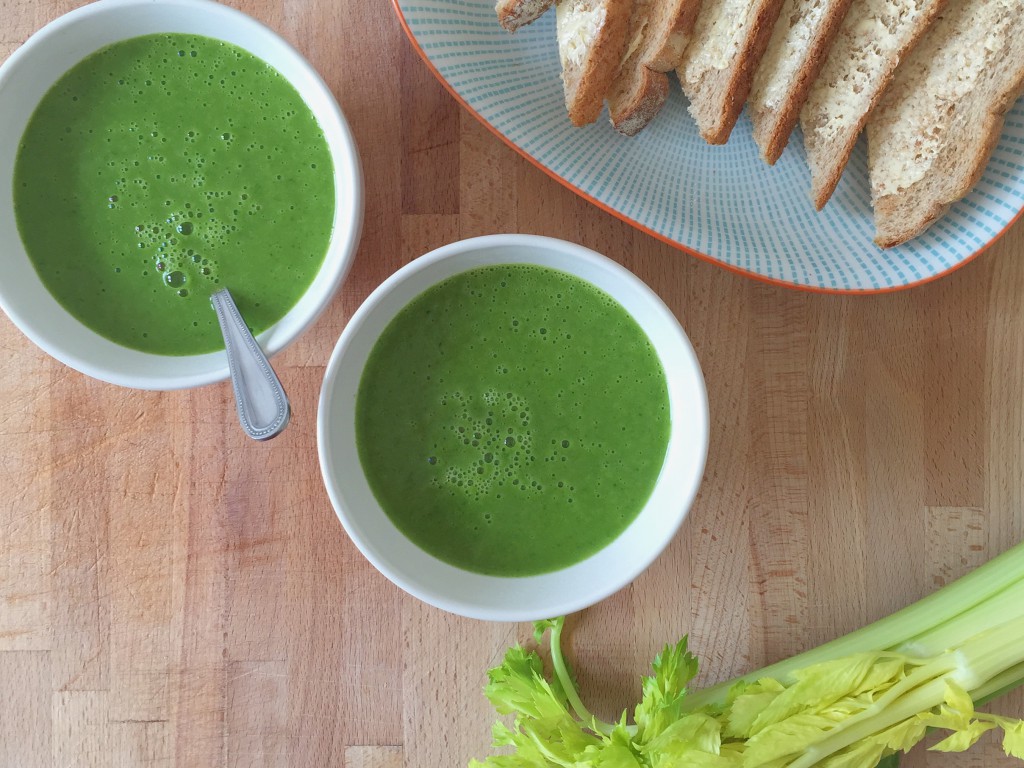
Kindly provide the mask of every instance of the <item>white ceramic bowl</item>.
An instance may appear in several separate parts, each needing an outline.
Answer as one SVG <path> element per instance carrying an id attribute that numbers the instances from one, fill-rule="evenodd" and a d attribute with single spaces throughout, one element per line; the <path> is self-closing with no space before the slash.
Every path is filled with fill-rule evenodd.
<path id="1" fill-rule="evenodd" d="M 339 340 L 328 365 L 319 403 L 318 439 L 321 468 L 330 499 L 349 536 L 367 559 L 395 584 L 421 600 L 454 613 L 485 620 L 526 621 L 564 614 L 590 606 L 626 585 L 647 568 L 673 538 L 693 502 L 702 476 L 708 441 L 707 396 L 698 361 L 687 338 L 670 310 L 640 279 L 614 261 L 582 247 L 559 240 L 525 235 L 499 235 L 460 241 L 424 255 L 399 270 L 374 291 L 352 317 Z M 632 524 L 612 543 L 582 562 L 548 574 L 515 578 L 481 575 L 450 566 L 419 549 L 394 526 L 375 498 L 362 471 L 355 438 L 355 408 L 358 385 L 369 354 L 382 331 L 402 308 L 430 286 L 473 267 L 511 263 L 535 264 L 566 271 L 600 288 L 620 303 L 643 329 L 659 356 L 666 375 L 670 403 L 671 429 L 665 460 L 651 497 Z"/>
<path id="2" fill-rule="evenodd" d="M 104 46 L 132 36 L 166 32 L 195 34 L 219 39 L 243 48 L 277 69 L 295 88 L 316 117 L 325 137 L 334 164 L 336 204 L 333 233 L 322 267 L 301 299 L 283 318 L 258 337 L 263 349 L 271 355 L 281 350 L 312 324 L 330 301 L 354 257 L 362 221 L 363 199 L 361 173 L 355 145 L 347 124 L 331 92 L 301 55 L 271 30 L 243 13 L 208 0 L 101 0 L 64 15 L 36 32 L 0 68 L 0 306 L 25 335 L 50 355 L 87 375 L 120 385 L 148 389 L 172 389 L 196 386 L 228 378 L 228 365 L 223 352 L 181 357 L 149 354 L 117 345 L 88 329 L 66 311 L 44 287 L 27 256 L 17 230 L 13 209 L 13 174 L 18 144 L 30 117 L 50 86 L 80 60 Z"/>

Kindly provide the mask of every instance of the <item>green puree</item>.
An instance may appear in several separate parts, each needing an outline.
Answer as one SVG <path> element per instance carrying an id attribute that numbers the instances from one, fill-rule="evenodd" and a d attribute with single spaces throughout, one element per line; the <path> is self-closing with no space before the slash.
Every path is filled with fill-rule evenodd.
<path id="1" fill-rule="evenodd" d="M 332 231 L 334 203 L 333 169 L 327 146 L 317 122 L 294 89 L 276 70 L 239 48 L 217 40 L 189 35 L 163 34 L 127 39 L 93 54 L 65 74 L 45 96 L 27 126 L 17 156 L 14 180 L 15 215 L 24 246 L 47 289 L 68 311 L 93 330 L 122 345 L 158 354 L 183 355 L 219 350 L 224 346 L 208 297 L 221 287 L 229 287 L 244 317 L 256 333 L 282 318 L 304 292 L 321 266 Z"/>
<path id="2" fill-rule="evenodd" d="M 356 404 L 356 436 L 361 462 L 373 492 L 395 525 L 422 549 L 455 566 L 489 575 L 526 576 L 555 570 L 578 562 L 610 543 L 636 517 L 652 491 L 664 460 L 670 425 L 667 387 L 661 364 L 643 331 L 623 308 L 596 287 L 561 271 L 528 265 L 505 265 L 468 270 L 425 291 L 395 317 L 373 348 L 361 379 Z"/>

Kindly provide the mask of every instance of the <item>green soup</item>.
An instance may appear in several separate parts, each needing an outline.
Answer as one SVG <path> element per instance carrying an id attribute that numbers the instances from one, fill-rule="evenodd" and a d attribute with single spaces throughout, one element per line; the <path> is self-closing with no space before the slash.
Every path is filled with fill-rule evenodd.
<path id="1" fill-rule="evenodd" d="M 620 305 L 591 284 L 560 271 L 529 265 L 503 265 L 466 271 L 425 291 L 394 318 L 373 348 L 360 381 L 356 406 L 356 436 L 361 463 L 375 496 L 397 527 L 422 549 L 455 566 L 488 575 L 523 576 L 551 571 L 576 563 L 606 546 L 629 525 L 645 504 L 661 470 L 671 425 L 667 388 L 660 361 L 643 331 Z"/>
<path id="2" fill-rule="evenodd" d="M 283 317 L 308 287 L 323 262 L 333 225 L 334 185 L 331 158 L 319 125 L 296 91 L 277 71 L 238 47 L 211 38 L 163 33 L 121 41 L 90 56 L 65 74 L 45 96 L 29 122 L 19 148 L 14 175 L 15 216 L 24 246 L 46 288 L 68 311 L 91 329 L 122 345 L 158 354 L 186 355 L 224 348 L 208 296 L 220 287 L 229 287 L 246 321 L 257 334 Z"/>

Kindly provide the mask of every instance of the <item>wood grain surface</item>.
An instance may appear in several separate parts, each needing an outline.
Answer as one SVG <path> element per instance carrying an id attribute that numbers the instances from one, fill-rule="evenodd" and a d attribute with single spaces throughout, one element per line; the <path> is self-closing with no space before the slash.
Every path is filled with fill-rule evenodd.
<path id="1" fill-rule="evenodd" d="M 807 294 L 754 282 L 671 249 L 580 200 L 503 145 L 454 102 L 413 52 L 387 4 L 354 0 L 249 0 L 232 3 L 273 27 L 307 56 L 336 94 L 358 138 L 367 186 L 365 231 L 351 276 L 316 326 L 274 361 L 293 401 L 293 423 L 268 445 L 250 442 L 238 428 L 228 383 L 168 394 L 133 391 L 93 381 L 51 360 L 0 316 L 0 768 L 133 766 L 377 768 L 459 766 L 487 751 L 492 715 L 481 693 L 485 670 L 530 627 L 463 620 L 418 603 L 379 575 L 346 538 L 323 489 L 316 456 L 315 416 L 324 365 L 347 319 L 378 282 L 421 253 L 459 238 L 498 232 L 540 233 L 576 241 L 617 259 L 654 287 L 677 315 L 694 343 L 707 380 L 712 418 L 710 453 L 699 500 L 672 546 L 635 584 L 571 619 L 571 644 L 584 694 L 600 715 L 614 716 L 638 696 L 638 679 L 659 647 L 688 631 L 708 684 L 818 644 L 918 599 L 1020 540 L 1024 530 L 1024 225 L 1019 224 L 978 260 L 938 282 L 891 296 L 847 297 Z M 0 0 L 0 57 L 6 57 L 38 27 L 79 3 L 72 0 Z M 905 766 L 1010 766 L 992 738 L 965 754 L 945 757 L 917 749 Z M 1004 698 L 996 709 L 1024 717 L 1021 692 Z"/>

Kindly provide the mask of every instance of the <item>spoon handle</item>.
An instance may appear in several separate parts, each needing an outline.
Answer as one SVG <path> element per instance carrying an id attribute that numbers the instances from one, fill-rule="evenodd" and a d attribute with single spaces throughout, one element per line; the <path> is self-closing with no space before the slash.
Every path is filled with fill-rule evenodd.
<path id="1" fill-rule="evenodd" d="M 263 352 L 246 325 L 226 287 L 214 293 L 211 298 L 224 338 L 238 414 L 243 429 L 252 439 L 267 440 L 277 435 L 287 425 L 290 415 L 290 407 L 285 391 Z"/>

